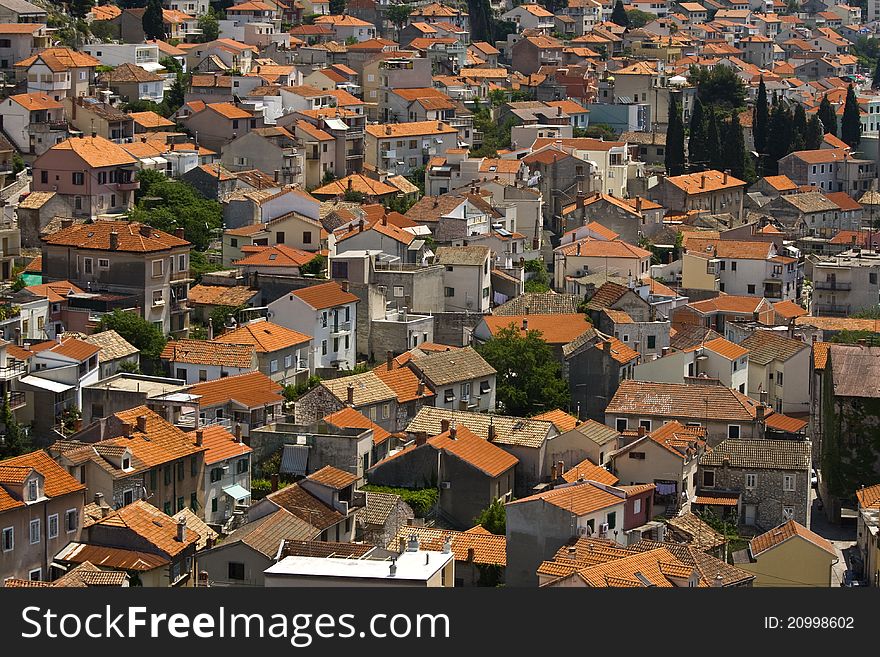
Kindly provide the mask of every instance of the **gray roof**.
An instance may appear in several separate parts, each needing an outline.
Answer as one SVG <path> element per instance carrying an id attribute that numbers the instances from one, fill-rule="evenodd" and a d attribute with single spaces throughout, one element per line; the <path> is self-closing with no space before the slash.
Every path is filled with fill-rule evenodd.
<path id="1" fill-rule="evenodd" d="M 284 509 L 279 509 L 274 512 L 241 526 L 230 534 L 218 547 L 238 542 L 244 543 L 270 559 L 274 559 L 278 552 L 282 539 L 311 540 L 320 534 L 320 530 L 306 522 Z"/>
<path id="2" fill-rule="evenodd" d="M 538 315 L 545 314 L 575 314 L 582 299 L 581 295 L 571 294 L 561 294 L 551 291 L 541 293 L 525 293 L 514 298 L 495 308 L 492 314 L 503 316 L 534 314 Z"/>
<path id="3" fill-rule="evenodd" d="M 880 388 L 877 383 L 880 379 L 880 347 L 833 345 L 828 352 L 832 368 L 833 391 L 836 396 L 868 398 L 880 398 Z"/>
<path id="4" fill-rule="evenodd" d="M 615 429 L 608 426 L 592 420 L 587 420 L 572 431 L 576 431 L 596 444 L 601 446 L 620 437 L 620 433 Z"/>
<path id="5" fill-rule="evenodd" d="M 701 457 L 700 466 L 723 466 L 725 459 L 732 468 L 772 469 L 791 470 L 809 470 L 811 463 L 811 442 L 801 440 L 765 440 L 727 439 Z"/>
<path id="6" fill-rule="evenodd" d="M 366 506 L 358 510 L 358 514 L 365 524 L 384 526 L 394 509 L 401 500 L 401 496 L 391 493 L 386 493 L 366 491 Z"/>
<path id="7" fill-rule="evenodd" d="M 765 366 L 773 360 L 786 361 L 801 351 L 809 350 L 809 346 L 802 341 L 782 335 L 775 331 L 759 330 L 754 332 L 741 342 L 742 347 L 749 350 L 749 361 Z"/>
<path id="8" fill-rule="evenodd" d="M 838 206 L 827 198 L 820 192 L 807 192 L 797 194 L 787 195 L 780 197 L 781 202 L 788 203 L 801 212 L 806 213 L 832 211 L 839 210 Z"/>
<path id="9" fill-rule="evenodd" d="M 549 421 L 462 411 L 455 411 L 450 409 L 422 406 L 405 431 L 412 433 L 423 431 L 432 436 L 441 433 L 441 420 L 455 421 L 458 426 L 464 426 L 482 438 L 488 439 L 490 425 L 494 426 L 496 436 L 493 443 L 501 445 L 515 445 L 534 448 L 540 448 L 550 434 L 557 432 L 553 423 Z"/>
<path id="10" fill-rule="evenodd" d="M 675 334 L 670 336 L 670 346 L 675 350 L 685 350 L 709 341 L 723 336 L 712 329 L 701 326 L 679 325 L 675 330 Z"/>
<path id="11" fill-rule="evenodd" d="M 413 359 L 409 362 L 434 386 L 442 386 L 463 381 L 467 381 L 496 374 L 496 370 L 488 363 L 471 347 L 434 353 L 420 358 Z"/>
<path id="12" fill-rule="evenodd" d="M 1 6 L 17 13 L 47 13 L 45 9 L 24 0 L 0 0 L 0 6 Z"/>
<path id="13" fill-rule="evenodd" d="M 712 583 L 720 576 L 721 586 L 734 586 L 741 585 L 755 579 L 755 574 L 736 567 L 699 550 L 691 545 L 686 545 L 642 539 L 628 548 L 640 552 L 644 552 L 659 548 L 665 548 L 675 556 L 683 565 L 694 567 L 707 582 Z"/>
<path id="14" fill-rule="evenodd" d="M 86 336 L 82 339 L 86 342 L 101 348 L 98 357 L 100 362 L 106 362 L 122 358 L 126 358 L 139 353 L 139 350 L 128 342 L 114 330 L 110 329 L 102 332 Z"/>
<path id="15" fill-rule="evenodd" d="M 485 246 L 469 245 L 470 246 L 448 247 L 439 247 L 436 252 L 435 263 L 444 265 L 475 266 L 483 265 L 489 256 L 490 252 L 489 248 Z"/>

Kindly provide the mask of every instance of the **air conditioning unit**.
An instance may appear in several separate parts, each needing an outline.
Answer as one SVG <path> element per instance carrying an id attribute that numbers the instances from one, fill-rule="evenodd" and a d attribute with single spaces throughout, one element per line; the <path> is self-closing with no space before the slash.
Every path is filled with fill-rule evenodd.
<path id="1" fill-rule="evenodd" d="M 444 481 L 440 483 L 440 488 L 443 489 L 451 489 L 451 482 L 449 481 Z"/>
<path id="2" fill-rule="evenodd" d="M 580 537 L 589 537 L 592 533 L 590 526 L 584 526 L 582 527 L 578 527 L 577 535 Z"/>
<path id="3" fill-rule="evenodd" d="M 601 523 L 599 527 L 600 534 L 605 534 L 609 531 L 609 527 L 608 523 Z"/>

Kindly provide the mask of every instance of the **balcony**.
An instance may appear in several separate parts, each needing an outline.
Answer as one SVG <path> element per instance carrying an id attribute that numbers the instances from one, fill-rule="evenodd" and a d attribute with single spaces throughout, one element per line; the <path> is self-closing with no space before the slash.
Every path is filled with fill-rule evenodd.
<path id="1" fill-rule="evenodd" d="M 193 412 L 181 414 L 175 422 L 175 425 L 181 428 L 201 428 L 209 426 L 221 426 L 228 429 L 232 428 L 232 420 L 229 418 L 199 418 L 197 414 Z"/>
<path id="2" fill-rule="evenodd" d="M 26 406 L 26 401 L 25 392 L 21 391 L 12 391 L 8 393 L 9 402 L 9 406 L 10 410 L 14 410 Z"/>
<path id="3" fill-rule="evenodd" d="M 330 333 L 331 337 L 336 337 L 351 333 L 351 322 L 343 322 L 338 324 L 333 325 Z"/>
<path id="4" fill-rule="evenodd" d="M 137 190 L 141 187 L 139 181 L 135 180 L 131 180 L 123 182 L 117 182 L 112 184 L 111 187 L 117 191 L 132 191 Z"/>
<path id="5" fill-rule="evenodd" d="M 819 315 L 824 315 L 845 316 L 849 314 L 851 306 L 847 305 L 825 304 L 817 303 L 815 307 L 816 311 Z"/>
<path id="6" fill-rule="evenodd" d="M 189 310 L 188 299 L 182 299 L 178 300 L 172 300 L 171 307 L 171 312 L 175 313 L 188 312 Z"/>
<path id="7" fill-rule="evenodd" d="M 360 129 L 349 129 L 346 133 L 345 137 L 348 140 L 362 139 L 364 136 L 364 130 Z"/>
<path id="8" fill-rule="evenodd" d="M 825 280 L 827 281 L 814 281 L 814 288 L 818 290 L 841 291 L 850 291 L 852 288 L 852 282 L 832 281 Z"/>
<path id="9" fill-rule="evenodd" d="M 33 134 L 38 133 L 43 134 L 53 132 L 66 132 L 68 129 L 68 123 L 65 121 L 47 121 L 43 122 L 29 123 L 29 132 Z"/>
<path id="10" fill-rule="evenodd" d="M 363 152 L 359 149 L 352 149 L 346 151 L 346 159 L 363 158 L 364 156 Z"/>
<path id="11" fill-rule="evenodd" d="M 6 362 L 11 363 L 5 367 L 0 367 L 0 379 L 7 380 L 18 378 L 27 372 L 27 368 L 25 363 L 20 361 L 14 361 L 10 359 Z"/>

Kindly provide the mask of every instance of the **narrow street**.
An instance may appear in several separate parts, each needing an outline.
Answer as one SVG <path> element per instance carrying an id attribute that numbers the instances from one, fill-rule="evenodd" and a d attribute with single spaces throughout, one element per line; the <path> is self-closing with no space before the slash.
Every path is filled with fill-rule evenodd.
<path id="1" fill-rule="evenodd" d="M 811 492 L 812 504 L 810 529 L 817 534 L 830 541 L 834 546 L 838 554 L 839 560 L 833 567 L 832 586 L 836 587 L 840 586 L 844 579 L 844 572 L 850 568 L 857 553 L 856 540 L 856 527 L 854 523 L 833 524 L 827 521 L 823 511 L 820 507 L 820 501 L 816 495 L 815 488 Z"/>

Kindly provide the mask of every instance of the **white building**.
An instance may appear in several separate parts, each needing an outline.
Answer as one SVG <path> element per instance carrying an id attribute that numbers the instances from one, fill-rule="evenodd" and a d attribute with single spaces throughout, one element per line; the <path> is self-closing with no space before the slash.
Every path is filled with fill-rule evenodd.
<path id="1" fill-rule="evenodd" d="M 689 349 L 680 351 L 671 351 L 666 348 L 660 357 L 640 363 L 633 368 L 634 380 L 670 383 L 686 383 L 688 378 L 705 377 L 718 380 L 721 385 L 737 390 L 747 395 L 749 375 L 749 350 L 720 337 Z"/>
<path id="2" fill-rule="evenodd" d="M 140 44 L 123 44 L 100 43 L 96 44 L 83 44 L 80 49 L 98 60 L 102 65 L 114 67 L 128 63 L 133 63 L 147 71 L 157 73 L 164 71 L 164 67 L 158 62 L 161 57 L 158 45 L 146 43 Z"/>
<path id="3" fill-rule="evenodd" d="M 197 430 L 203 433 L 203 444 L 207 449 L 205 453 L 205 500 L 204 519 L 207 524 L 223 524 L 231 518 L 236 508 L 243 509 L 250 505 L 251 477 L 251 448 L 243 442 L 240 436 L 234 436 L 221 426 L 215 425 Z"/>
<path id="4" fill-rule="evenodd" d="M 470 311 L 477 312 L 488 312 L 491 304 L 491 284 L 490 249 L 485 246 L 441 247 L 437 249 L 435 264 L 444 265 L 443 277 L 445 309 L 452 312 Z"/>

